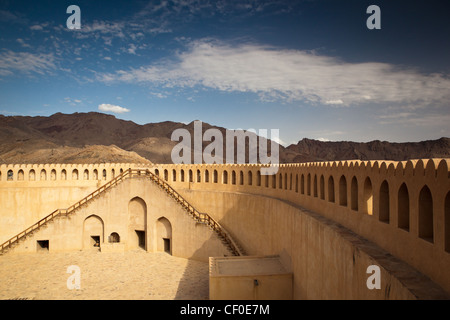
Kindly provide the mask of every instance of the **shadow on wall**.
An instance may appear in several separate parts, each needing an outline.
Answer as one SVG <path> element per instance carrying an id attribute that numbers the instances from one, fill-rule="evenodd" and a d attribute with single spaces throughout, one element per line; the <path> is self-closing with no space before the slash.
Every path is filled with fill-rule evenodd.
<path id="1" fill-rule="evenodd" d="M 202 247 L 197 250 L 193 256 L 188 259 L 187 264 L 183 273 L 182 277 L 180 278 L 178 287 L 174 300 L 209 300 L 209 266 L 207 262 L 195 260 L 195 256 L 206 249 L 207 245 L 206 241 L 202 246 Z M 213 234 L 208 241 L 214 236 Z"/>
<path id="2" fill-rule="evenodd" d="M 214 232 L 208 240 L 203 243 L 188 260 L 187 265 L 180 280 L 175 299 L 180 300 L 205 300 L 209 299 L 209 262 L 198 261 L 198 257 L 204 256 L 206 252 L 210 251 L 209 243 L 212 242 L 213 238 L 218 237 Z M 242 237 L 247 233 L 246 230 L 250 225 L 235 220 L 237 216 L 230 214 L 236 211 L 239 206 L 244 205 L 244 203 L 237 203 L 234 207 L 226 211 L 225 215 L 220 217 L 214 214 L 213 209 L 206 212 L 221 225 L 247 254 L 257 252 L 249 249 L 259 246 L 255 243 L 250 244 L 246 241 L 252 241 L 252 237 Z M 229 250 L 225 256 L 222 251 L 213 257 L 225 257 L 223 256 L 233 257 L 232 253 Z M 247 212 L 248 219 L 252 219 L 253 212 Z M 263 254 L 264 250 L 258 251 L 258 254 Z M 196 203 L 191 202 L 195 208 Z M 255 231 L 259 233 L 261 229 Z M 208 227 L 201 225 L 205 228 L 209 228 Z"/>
<path id="3" fill-rule="evenodd" d="M 199 257 L 204 257 L 206 253 L 211 251 L 211 243 L 220 239 L 214 231 L 209 238 L 189 257 L 187 264 L 182 276 L 179 281 L 179 284 L 175 298 L 177 300 L 209 300 L 209 263 L 206 261 L 199 261 Z M 220 217 L 215 216 L 213 212 L 206 212 L 214 219 L 239 243 L 239 239 L 235 234 L 231 233 L 229 228 L 222 224 Z M 226 254 L 218 251 L 214 256 L 216 257 L 233 256 L 233 255 L 229 249 Z M 197 224 L 196 228 L 204 228 L 206 233 L 210 231 L 208 226 L 201 224 Z M 197 204 L 191 200 L 191 204 L 197 208 Z"/>

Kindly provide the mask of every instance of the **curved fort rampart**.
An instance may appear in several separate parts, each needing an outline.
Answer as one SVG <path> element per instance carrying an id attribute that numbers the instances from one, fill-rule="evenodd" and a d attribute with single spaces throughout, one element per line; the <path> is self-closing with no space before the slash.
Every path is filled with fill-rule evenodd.
<path id="1" fill-rule="evenodd" d="M 294 273 L 294 298 L 356 297 L 363 289 L 354 286 L 347 292 L 341 288 L 349 282 L 348 265 L 365 267 L 368 262 L 381 264 L 390 277 L 402 261 L 450 292 L 450 159 L 432 159 L 400 162 L 380 161 L 346 161 L 279 165 L 277 175 L 265 176 L 260 174 L 261 165 L 158 165 L 152 165 L 149 169 L 168 183 L 201 212 L 207 212 L 237 239 L 248 254 L 283 254 Z M 67 207 L 121 172 L 129 168 L 146 168 L 135 164 L 61 165 L 0 165 L 0 187 L 2 191 L 0 218 L 9 227 L 20 224 L 20 231 L 54 209 Z M 395 292 L 392 280 L 383 292 L 385 298 L 392 298 Z M 11 230 L 0 227 L 1 241 L 12 235 Z M 44 203 L 50 192 L 54 200 L 46 212 Z M 346 284 L 340 284 L 336 277 L 347 279 Z M 368 279 L 364 269 L 358 277 Z M 32 210 L 37 205 L 43 205 L 39 210 Z M 403 285 L 408 281 L 398 276 Z M 40 213 L 27 215 L 28 210 Z M 313 289 L 313 282 L 322 284 Z M 326 268 L 333 273 L 327 277 Z M 352 250 L 346 247 L 351 242 Z M 405 270 L 397 270 L 400 275 Z"/>
<path id="2" fill-rule="evenodd" d="M 157 165 L 152 169 L 176 188 L 181 189 L 246 193 L 280 199 L 312 211 L 349 229 L 358 235 L 372 242 L 425 274 L 450 291 L 450 198 L 449 159 L 433 159 L 400 162 L 380 161 L 347 161 L 280 165 L 277 174 L 272 176 L 260 176 L 260 165 Z M 245 229 L 249 233 L 259 223 L 249 222 Z M 191 199 L 194 204 L 197 195 L 194 191 Z M 251 208 L 246 210 L 251 216 Z M 246 206 L 244 202 L 238 206 Z"/>

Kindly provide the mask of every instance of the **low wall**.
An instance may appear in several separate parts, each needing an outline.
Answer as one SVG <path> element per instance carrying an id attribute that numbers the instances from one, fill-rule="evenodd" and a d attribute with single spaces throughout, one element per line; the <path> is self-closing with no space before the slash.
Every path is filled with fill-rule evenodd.
<path id="1" fill-rule="evenodd" d="M 283 266 L 278 256 L 243 256 L 239 257 L 211 257 L 209 261 L 209 298 L 212 300 L 292 300 L 292 294 L 293 274 Z"/>

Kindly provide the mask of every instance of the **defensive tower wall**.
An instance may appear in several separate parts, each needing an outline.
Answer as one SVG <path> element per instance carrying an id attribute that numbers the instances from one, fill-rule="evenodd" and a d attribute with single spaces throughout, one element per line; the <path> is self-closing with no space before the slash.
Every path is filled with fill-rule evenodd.
<path id="1" fill-rule="evenodd" d="M 201 212 L 206 212 L 223 226 L 243 247 L 249 255 L 281 255 L 294 274 L 294 298 L 410 298 L 411 288 L 418 288 L 414 271 L 396 267 L 403 265 L 409 265 L 421 274 L 417 279 L 424 275 L 450 293 L 450 159 L 431 159 L 400 162 L 380 161 L 346 161 L 279 165 L 277 175 L 267 176 L 261 175 L 261 165 L 216 165 L 167 165 L 109 164 L 87 165 L 0 165 L 0 243 L 58 208 L 65 208 L 82 198 L 122 171 L 131 168 L 147 168 L 169 184 Z M 369 264 L 381 264 L 384 279 L 383 290 L 368 292 L 365 282 L 368 276 L 365 272 Z M 412 296 L 419 297 L 423 292 L 416 291 Z M 398 289 L 408 286 L 408 290 Z"/>
<path id="2" fill-rule="evenodd" d="M 258 249 L 245 247 L 255 243 L 267 248 L 268 238 L 277 236 L 282 237 L 294 232 L 292 224 L 280 226 L 278 231 L 269 231 L 271 224 L 283 214 L 282 210 L 274 204 L 269 210 L 239 196 L 234 200 L 223 194 L 228 193 L 249 194 L 278 199 L 293 205 L 312 211 L 350 230 L 356 234 L 372 242 L 426 275 L 450 292 L 450 186 L 449 159 L 431 159 L 400 162 L 382 161 L 347 161 L 280 165 L 276 175 L 264 176 L 260 174 L 261 165 L 155 165 L 152 170 L 176 188 L 184 196 L 201 210 L 208 210 L 218 220 L 231 232 L 239 231 L 236 236 L 252 233 L 261 235 L 248 242 L 241 238 L 245 250 L 252 252 Z M 257 210 L 267 212 L 266 225 L 254 218 L 265 219 L 259 215 L 254 215 Z M 221 221 L 222 217 L 229 217 L 227 221 Z M 230 216 L 238 215 L 241 212 L 233 221 Z M 274 254 L 278 252 L 267 252 L 263 254 Z M 245 227 L 239 229 L 239 224 Z"/>

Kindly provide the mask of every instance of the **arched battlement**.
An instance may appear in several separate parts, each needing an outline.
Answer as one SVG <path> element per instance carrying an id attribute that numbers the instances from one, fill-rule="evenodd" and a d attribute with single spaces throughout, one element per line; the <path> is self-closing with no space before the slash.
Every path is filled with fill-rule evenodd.
<path id="1" fill-rule="evenodd" d="M 450 275 L 444 275 L 438 269 L 450 266 L 450 252 L 444 248 L 446 243 L 450 241 L 450 228 L 444 228 L 449 218 L 444 216 L 445 206 L 445 198 L 450 189 L 449 170 L 449 159 L 420 159 L 404 161 L 362 161 L 358 160 L 274 165 L 278 172 L 273 176 L 260 175 L 262 165 L 231 164 L 173 165 L 154 165 L 154 169 L 168 170 L 169 176 L 166 180 L 178 190 L 220 191 L 256 194 L 285 200 L 313 211 L 341 224 L 411 264 L 420 271 L 437 279 L 450 290 Z M 192 169 L 195 177 L 192 181 L 179 179 L 182 169 L 186 174 Z M 432 241 L 420 234 L 422 228 L 420 221 L 428 223 L 426 234 L 433 234 Z M 440 267 L 426 262 L 438 258 L 442 263 Z M 432 203 L 427 210 L 423 209 L 425 200 Z M 427 211 L 426 218 L 420 218 L 423 210 Z M 199 169 L 200 180 L 196 178 Z M 421 192 L 426 185 L 426 192 Z M 171 178 L 174 172 L 176 179 Z"/>
<path id="2" fill-rule="evenodd" d="M 423 160 L 421 159 L 417 161 L 415 168 L 415 175 L 420 176 L 425 176 L 425 163 L 427 163 Z"/>
<path id="3" fill-rule="evenodd" d="M 436 173 L 437 177 L 442 179 L 443 178 L 447 175 L 447 179 L 448 178 L 450 173 L 449 170 L 450 164 L 450 160 L 445 159 L 441 159 L 437 167 L 437 171 Z"/>
<path id="4" fill-rule="evenodd" d="M 122 170 L 130 168 L 147 168 L 183 195 L 199 192 L 220 192 L 241 193 L 279 199 L 314 212 L 337 223 L 374 243 L 404 261 L 431 278 L 450 292 L 450 274 L 442 271 L 450 267 L 450 219 L 448 194 L 450 190 L 450 159 L 418 159 L 405 161 L 384 161 L 380 160 L 366 161 L 355 160 L 301 163 L 273 165 L 277 172 L 274 176 L 262 175 L 262 169 L 270 166 L 257 164 L 132 164 L 128 163 L 114 164 L 22 164 L 0 165 L 0 187 L 40 186 L 41 173 L 49 187 L 65 186 L 67 188 L 73 186 L 72 174 L 74 170 L 78 170 L 78 181 L 75 186 L 84 184 L 96 186 L 99 181 L 105 182 L 110 180 Z M 195 196 L 191 201 L 195 203 Z"/>
<path id="5" fill-rule="evenodd" d="M 409 176 L 410 177 L 414 176 L 414 164 L 410 159 L 408 162 L 407 160 L 404 171 L 405 172 L 405 176 Z"/>
<path id="6" fill-rule="evenodd" d="M 42 181 L 41 176 L 42 172 L 42 177 L 46 177 L 45 181 L 72 180 L 72 172 L 77 169 L 78 173 L 78 180 L 108 180 L 112 179 L 114 174 L 118 174 L 121 170 L 125 170 L 129 168 L 140 167 L 149 167 L 149 164 L 123 163 L 103 163 L 99 164 L 4 164 L 0 165 L 0 182 L 7 181 L 20 181 L 24 182 L 29 181 Z M 19 172 L 23 175 L 23 179 L 18 180 Z M 83 179 L 85 171 L 87 173 L 88 179 Z M 29 179 L 31 173 L 32 175 L 34 171 L 34 179 Z M 103 170 L 105 170 L 106 175 L 103 179 Z M 8 172 L 10 172 L 12 179 L 8 177 Z M 97 169 L 97 175 L 93 173 Z M 54 175 L 54 179 L 52 179 L 52 171 Z"/>

